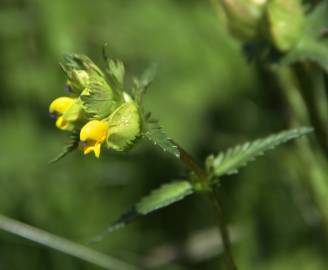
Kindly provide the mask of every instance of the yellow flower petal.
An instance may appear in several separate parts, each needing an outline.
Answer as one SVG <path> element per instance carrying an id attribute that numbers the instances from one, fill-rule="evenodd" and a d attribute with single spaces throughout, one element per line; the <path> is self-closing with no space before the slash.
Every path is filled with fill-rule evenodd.
<path id="1" fill-rule="evenodd" d="M 84 154 L 88 154 L 93 151 L 95 155 L 96 159 L 100 157 L 101 149 L 101 144 L 104 143 L 107 137 L 108 127 L 108 123 L 104 121 L 96 120 L 92 120 L 82 127 L 81 131 L 80 132 L 80 139 L 81 141 L 84 145 L 83 150 Z"/>
<path id="2" fill-rule="evenodd" d="M 74 103 L 74 99 L 69 97 L 59 97 L 52 102 L 49 107 L 49 112 L 51 113 L 55 113 L 62 114 Z"/>
<path id="3" fill-rule="evenodd" d="M 107 136 L 108 126 L 107 122 L 103 121 L 96 120 L 92 120 L 82 127 L 81 131 L 80 132 L 80 140 L 82 141 L 86 141 L 90 140 L 100 142 L 100 143 L 104 142 Z"/>
<path id="4" fill-rule="evenodd" d="M 66 121 L 65 120 L 63 117 L 64 116 L 59 116 L 56 121 L 56 126 L 60 129 L 65 129 L 68 125 L 69 123 Z"/>
<path id="5" fill-rule="evenodd" d="M 94 147 L 95 146 L 87 146 L 83 148 L 83 153 L 86 155 L 93 151 Z"/>
<path id="6" fill-rule="evenodd" d="M 97 142 L 91 142 L 87 143 L 83 148 L 83 151 L 85 155 L 90 153 L 93 152 L 94 152 L 96 158 L 99 158 L 100 157 L 101 147 L 101 143 Z"/>
<path id="7" fill-rule="evenodd" d="M 100 143 L 96 143 L 96 145 L 95 145 L 93 150 L 96 158 L 99 158 L 100 156 L 101 148 L 101 144 Z"/>

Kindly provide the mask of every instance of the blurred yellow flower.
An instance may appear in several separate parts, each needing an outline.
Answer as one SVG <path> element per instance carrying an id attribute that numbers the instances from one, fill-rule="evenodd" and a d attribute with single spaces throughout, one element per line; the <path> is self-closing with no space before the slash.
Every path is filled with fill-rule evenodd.
<path id="1" fill-rule="evenodd" d="M 66 130 L 70 125 L 70 122 L 65 120 L 63 117 L 63 115 L 73 104 L 75 100 L 74 98 L 63 96 L 65 97 L 60 97 L 55 99 L 50 105 L 49 107 L 49 111 L 52 116 L 56 118 L 56 126 L 60 129 Z"/>
<path id="2" fill-rule="evenodd" d="M 101 150 L 101 144 L 106 141 L 108 130 L 108 123 L 105 121 L 96 120 L 92 120 L 82 127 L 81 131 L 80 132 L 80 139 L 83 145 L 83 150 L 84 154 L 88 154 L 93 151 L 96 157 L 99 158 Z"/>

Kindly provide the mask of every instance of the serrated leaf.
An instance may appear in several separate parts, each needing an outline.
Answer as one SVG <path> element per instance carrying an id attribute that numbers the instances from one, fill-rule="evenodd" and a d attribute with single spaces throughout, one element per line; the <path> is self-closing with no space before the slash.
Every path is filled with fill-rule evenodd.
<path id="1" fill-rule="evenodd" d="M 113 87 L 115 92 L 116 90 L 117 94 L 119 94 L 123 91 L 124 87 L 124 83 L 125 71 L 124 63 L 122 61 L 115 59 L 116 60 L 112 59 L 108 56 L 108 45 L 106 42 L 103 47 L 103 56 L 105 60 L 107 65 L 106 70 L 106 72 Z"/>
<path id="2" fill-rule="evenodd" d="M 136 209 L 139 214 L 145 215 L 149 213 L 169 205 L 180 200 L 193 193 L 193 188 L 191 184 L 187 181 L 176 181 L 171 183 L 165 184 L 158 189 L 153 191 L 150 195 L 145 197 L 136 205 Z"/>
<path id="3" fill-rule="evenodd" d="M 167 152 L 177 157 L 178 158 L 180 157 L 180 153 L 178 148 L 167 135 L 163 130 L 159 124 L 157 120 L 146 120 L 145 119 L 146 123 L 144 134 L 148 139 L 156 145 L 157 145 L 165 152 Z"/>
<path id="4" fill-rule="evenodd" d="M 143 101 L 143 97 L 145 94 L 147 90 L 153 81 L 155 77 L 157 70 L 157 65 L 153 64 L 147 69 L 145 71 L 141 76 L 140 78 L 135 78 L 134 81 L 134 86 L 132 90 L 133 95 L 135 100 L 139 106 L 142 106 Z"/>
<path id="5" fill-rule="evenodd" d="M 77 132 L 73 132 L 70 134 L 70 138 L 66 145 L 64 147 L 62 151 L 56 157 L 49 161 L 49 164 L 54 163 L 58 161 L 64 157 L 68 154 L 76 149 L 78 149 L 77 148 L 79 144 L 79 133 Z"/>
<path id="6" fill-rule="evenodd" d="M 140 118 L 138 109 L 136 105 L 133 101 L 129 101 L 131 102 L 124 103 L 113 112 L 108 119 L 109 128 L 108 129 L 107 145 L 108 147 L 118 151 L 122 151 L 126 149 L 140 134 Z"/>
<path id="7" fill-rule="evenodd" d="M 262 155 L 267 151 L 276 147 L 277 146 L 290 140 L 298 138 L 307 134 L 313 131 L 313 129 L 308 127 L 304 127 L 302 128 L 294 129 L 285 131 L 275 134 L 269 136 L 265 138 L 256 140 L 252 142 L 248 142 L 244 144 L 231 148 L 224 152 L 219 153 L 216 157 L 212 156 L 208 158 L 206 166 L 209 171 L 218 177 L 224 175 L 229 175 L 237 173 L 240 168 L 246 166 L 250 162 L 255 160 L 255 158 Z"/>
<path id="8" fill-rule="evenodd" d="M 125 226 L 129 223 L 135 219 L 140 216 L 144 216 L 150 213 L 165 207 L 181 200 L 190 195 L 194 192 L 192 185 L 188 181 L 182 180 L 184 181 L 176 181 L 163 185 L 159 188 L 153 191 L 147 196 L 143 197 L 140 202 L 133 206 L 130 210 L 125 213 L 116 221 L 103 233 L 98 236 L 96 240 L 102 239 L 105 235 Z"/>

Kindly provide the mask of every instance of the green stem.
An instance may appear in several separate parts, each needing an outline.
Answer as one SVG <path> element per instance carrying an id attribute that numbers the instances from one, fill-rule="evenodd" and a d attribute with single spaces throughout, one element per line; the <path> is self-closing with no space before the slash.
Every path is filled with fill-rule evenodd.
<path id="1" fill-rule="evenodd" d="M 208 177 L 207 176 L 206 172 L 195 162 L 191 155 L 187 153 L 184 149 L 175 143 L 177 146 L 180 153 L 180 160 L 192 171 L 197 175 L 202 182 L 206 182 Z"/>
<path id="2" fill-rule="evenodd" d="M 328 234 L 328 212 L 327 208 L 328 188 L 326 178 L 328 171 L 328 163 L 322 147 L 317 146 L 320 140 L 317 136 L 317 142 L 313 141 L 311 144 L 308 138 L 298 141 L 299 161 L 307 170 L 299 172 L 300 177 L 303 176 L 306 180 L 306 186 L 310 191 L 314 199 L 322 218 L 326 233 Z M 290 110 L 290 115 L 289 124 L 292 126 L 307 125 L 311 122 L 311 118 L 309 106 L 310 102 L 305 102 L 309 95 L 303 95 L 300 88 L 303 82 L 304 85 L 304 78 L 300 78 L 300 74 L 291 67 L 281 67 L 271 74 L 277 81 L 282 94 Z M 326 102 L 326 99 L 319 101 L 322 102 Z M 325 116 L 324 112 L 322 112 L 322 116 Z M 311 92 L 309 87 L 307 91 Z M 315 124 L 316 130 L 318 128 Z"/>
<path id="3" fill-rule="evenodd" d="M 237 268 L 232 255 L 231 244 L 231 242 L 229 234 L 224 218 L 223 211 L 220 200 L 219 199 L 219 195 L 215 189 L 214 187 L 213 189 L 209 194 L 210 199 L 217 212 L 219 219 L 218 217 L 218 222 L 223 245 L 226 263 L 229 270 L 237 270 Z"/>
<path id="4" fill-rule="evenodd" d="M 238 270 L 234 261 L 231 249 L 231 243 L 226 223 L 225 223 L 223 211 L 219 198 L 219 194 L 216 193 L 215 188 L 211 187 L 207 193 L 211 202 L 217 213 L 218 217 L 218 225 L 223 244 L 224 255 L 227 267 L 228 270 Z M 207 174 L 195 161 L 190 154 L 189 154 L 181 147 L 175 143 L 180 151 L 180 160 L 192 171 L 198 176 L 201 185 L 207 187 L 209 184 L 209 178 Z"/>
<path id="5" fill-rule="evenodd" d="M 51 248 L 72 256 L 83 260 L 101 267 L 106 269 L 115 270 L 138 270 L 139 268 L 97 251 L 91 249 L 87 247 L 57 236 L 47 232 L 31 226 L 12 219 L 2 215 L 0 215 L 0 229 L 5 231 L 35 242 L 47 247 Z"/>

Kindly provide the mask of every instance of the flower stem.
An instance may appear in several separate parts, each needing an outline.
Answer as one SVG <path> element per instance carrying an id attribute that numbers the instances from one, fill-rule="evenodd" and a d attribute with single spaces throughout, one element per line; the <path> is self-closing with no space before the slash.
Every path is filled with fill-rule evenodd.
<path id="1" fill-rule="evenodd" d="M 217 212 L 218 216 L 218 221 L 220 232 L 222 239 L 227 267 L 230 270 L 237 270 L 237 268 L 232 255 L 231 246 L 231 242 L 229 234 L 224 218 L 223 211 L 219 197 L 217 192 L 214 187 L 213 189 L 209 194 L 211 201 Z"/>
<path id="2" fill-rule="evenodd" d="M 224 218 L 223 210 L 219 198 L 219 194 L 214 190 L 216 189 L 211 187 L 207 192 L 211 203 L 216 211 L 218 216 L 218 225 L 223 244 L 223 248 L 226 265 L 228 270 L 238 270 L 234 261 L 231 249 L 231 243 L 228 230 Z M 175 143 L 180 151 L 180 160 L 192 171 L 197 175 L 202 185 L 209 186 L 209 178 L 207 174 L 204 169 L 199 166 L 189 153 L 188 153 L 181 147 Z"/>

